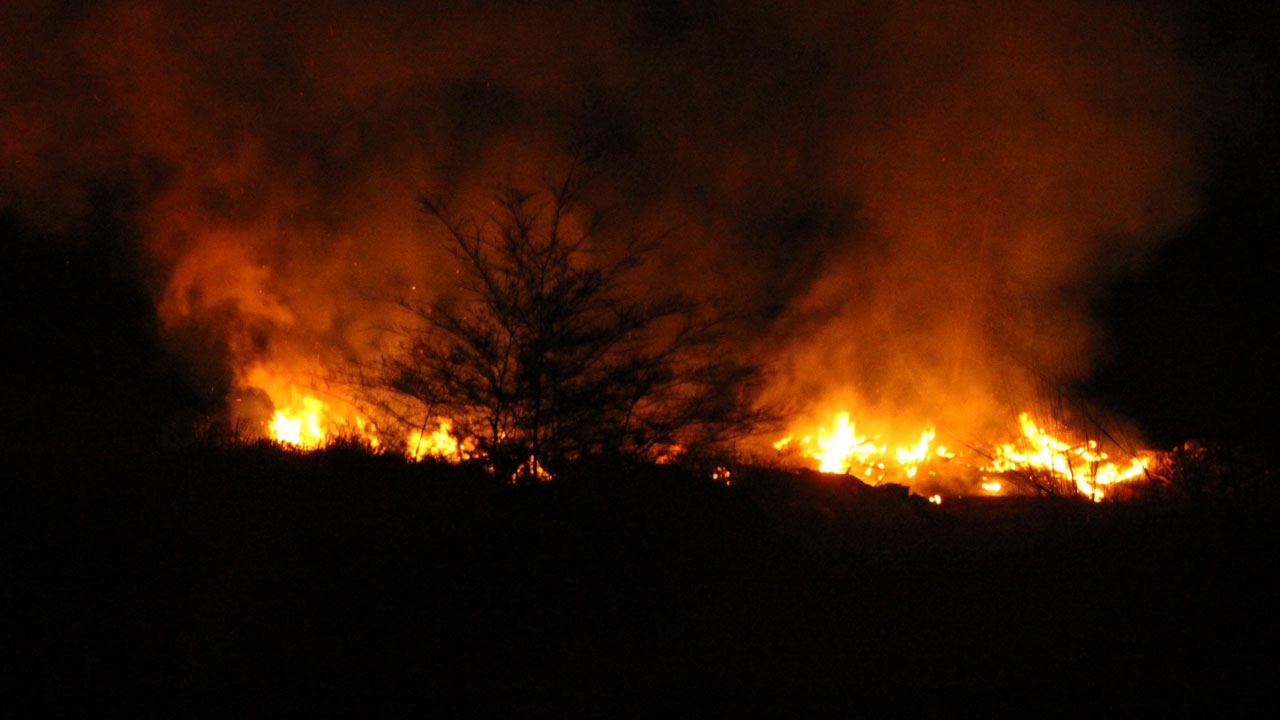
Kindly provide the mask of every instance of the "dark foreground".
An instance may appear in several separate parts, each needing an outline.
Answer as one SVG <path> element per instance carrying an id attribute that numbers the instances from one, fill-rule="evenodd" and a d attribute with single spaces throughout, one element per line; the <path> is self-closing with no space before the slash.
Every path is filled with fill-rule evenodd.
<path id="1" fill-rule="evenodd" d="M 5 541 L 15 560 L 6 574 L 5 706 L 39 711 L 151 709 L 178 716 L 229 716 L 321 710 L 364 716 L 419 710 L 456 714 L 632 715 L 675 710 L 760 715 L 828 714 L 973 715 L 998 706 L 1055 713 L 1203 708 L 1218 713 L 1266 711 L 1280 686 L 1276 514 L 1265 507 L 1192 508 L 1145 504 L 1086 508 L 1072 504 L 954 502 L 941 508 L 890 493 L 870 494 L 776 473 L 745 473 L 732 488 L 654 469 L 600 471 L 574 481 L 536 487 L 502 486 L 460 469 L 423 467 L 347 452 L 298 457 L 263 447 L 140 455 L 128 460 L 67 456 L 16 461 L 4 507 Z"/>

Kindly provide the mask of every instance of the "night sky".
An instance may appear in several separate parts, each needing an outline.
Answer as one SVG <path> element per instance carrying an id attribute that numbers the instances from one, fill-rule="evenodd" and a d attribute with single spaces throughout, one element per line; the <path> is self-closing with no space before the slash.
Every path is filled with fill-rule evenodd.
<path id="1" fill-rule="evenodd" d="M 5 355 L 4 432 L 17 442 L 98 428 L 101 439 L 162 433 L 170 419 L 217 411 L 260 371 L 276 376 L 378 354 L 388 308 L 411 287 L 434 293 L 450 275 L 414 203 L 418 192 L 442 191 L 473 201 L 495 184 L 535 182 L 562 167 L 565 141 L 586 129 L 600 151 L 600 178 L 590 198 L 612 221 L 603 239 L 676 229 L 646 281 L 731 299 L 755 320 L 745 344 L 777 364 L 771 393 L 803 411 L 849 401 L 872 416 L 927 419 L 972 435 L 995 423 L 1046 374 L 1137 424 L 1155 448 L 1205 438 L 1276 455 L 1280 318 L 1273 247 L 1280 239 L 1280 68 L 1270 53 L 1280 40 L 1280 13 L 1272 3 L 1057 3 L 1049 10 L 1016 2 L 722 3 L 460 2 L 413 12 L 396 3 L 19 2 L 0 10 L 0 213 Z"/>

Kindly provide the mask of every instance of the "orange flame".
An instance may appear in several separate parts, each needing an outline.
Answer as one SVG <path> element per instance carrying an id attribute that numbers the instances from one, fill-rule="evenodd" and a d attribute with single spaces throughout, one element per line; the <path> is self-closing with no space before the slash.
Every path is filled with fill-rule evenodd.
<path id="1" fill-rule="evenodd" d="M 1063 482 L 1074 486 L 1078 492 L 1099 502 L 1105 496 L 1102 488 L 1135 479 L 1144 475 L 1152 457 L 1148 455 L 1134 457 L 1128 464 L 1117 464 L 1111 461 L 1107 453 L 1100 450 L 1095 439 L 1074 445 L 1055 437 L 1039 425 L 1025 412 L 1018 417 L 1023 436 L 1018 441 L 999 446 L 988 470 L 995 472 L 1021 472 L 1025 470 L 1044 472 Z"/>
<path id="2" fill-rule="evenodd" d="M 452 434 L 452 421 L 448 418 L 437 418 L 437 429 L 429 432 L 416 429 L 410 433 L 406 446 L 406 454 L 411 460 L 420 461 L 428 457 L 442 459 L 452 462 L 459 462 L 474 457 L 477 451 L 474 440 L 470 438 L 459 439 Z"/>
<path id="3" fill-rule="evenodd" d="M 339 438 L 351 438 L 359 440 L 372 448 L 380 447 L 381 440 L 373 424 L 357 414 L 339 412 L 331 405 L 310 394 L 302 394 L 291 388 L 292 401 L 286 406 L 277 408 L 267 426 L 271 439 L 279 444 L 303 450 L 315 450 L 325 447 Z"/>
<path id="4" fill-rule="evenodd" d="M 1001 474 L 1014 477 L 1040 473 L 1094 500 L 1104 498 L 1104 488 L 1143 477 L 1155 453 L 1140 453 L 1127 463 L 1113 461 L 1095 440 L 1074 443 L 1055 437 L 1025 413 L 1019 415 L 1020 435 L 1013 441 L 995 445 L 990 454 L 977 450 L 962 456 L 940 445 L 934 446 L 936 431 L 930 425 L 921 431 L 915 443 L 899 445 L 891 452 L 889 442 L 859 433 L 848 412 L 839 412 L 832 429 L 820 428 L 816 433 L 786 436 L 773 444 L 780 453 L 794 453 L 804 460 L 816 463 L 818 471 L 829 473 L 855 473 L 871 484 L 890 481 L 916 485 L 923 481 L 922 468 L 931 477 L 944 473 L 967 476 L 974 490 L 993 495 L 1005 492 L 1005 483 L 986 474 Z M 930 489 L 930 501 L 940 503 L 941 496 L 934 500 Z M 945 471 L 940 463 L 953 463 Z"/>
<path id="5" fill-rule="evenodd" d="M 928 427 L 919 433 L 919 438 L 913 445 L 898 445 L 891 455 L 888 450 L 889 444 L 878 438 L 872 439 L 858 433 L 855 424 L 850 419 L 850 413 L 842 411 L 836 415 L 834 429 L 820 428 L 817 433 L 802 435 L 798 441 L 791 434 L 772 444 L 779 452 L 797 452 L 802 457 L 818 461 L 818 471 L 826 473 L 862 473 L 869 482 L 878 482 L 891 477 L 909 479 L 916 477 L 920 467 L 932 457 L 947 458 L 952 456 L 942 446 L 931 450 L 930 446 L 935 436 L 934 428 Z"/>
<path id="6" fill-rule="evenodd" d="M 321 417 L 325 409 L 324 403 L 309 395 L 303 397 L 290 407 L 276 410 L 269 425 L 272 436 L 278 443 L 306 449 L 315 449 L 325 444 L 329 434 L 322 428 Z"/>

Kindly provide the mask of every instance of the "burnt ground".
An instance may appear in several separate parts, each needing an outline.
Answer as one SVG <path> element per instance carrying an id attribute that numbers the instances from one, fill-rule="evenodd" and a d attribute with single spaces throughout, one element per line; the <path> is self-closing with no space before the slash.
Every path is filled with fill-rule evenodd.
<path id="1" fill-rule="evenodd" d="M 612 468 L 537 488 L 504 486 L 466 469 L 423 466 L 341 450 L 304 457 L 265 447 L 138 453 L 125 457 L 9 454 L 3 529 L 14 561 L 6 573 L 6 705 L 44 710 L 150 709 L 188 717 L 327 710 L 380 715 L 420 709 L 456 713 L 625 715 L 689 709 L 764 715 L 818 712 L 964 715 L 999 707 L 1042 713 L 1176 709 L 1252 710 L 1272 705 L 1279 673 L 1274 511 L 1257 507 L 1210 511 L 1145 504 L 1087 508 L 1066 502 L 953 500 L 940 508 L 893 492 L 869 493 L 774 471 L 741 471 L 732 488 L 654 468 Z"/>

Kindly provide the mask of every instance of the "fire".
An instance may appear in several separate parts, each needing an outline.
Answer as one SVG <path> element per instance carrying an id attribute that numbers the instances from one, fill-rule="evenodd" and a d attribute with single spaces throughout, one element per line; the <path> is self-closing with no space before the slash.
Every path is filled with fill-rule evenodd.
<path id="1" fill-rule="evenodd" d="M 511 480 L 515 482 L 522 478 L 532 478 L 542 482 L 550 481 L 554 479 L 554 475 L 547 470 L 534 456 L 530 456 L 513 474 Z"/>
<path id="2" fill-rule="evenodd" d="M 953 456 L 942 447 L 930 448 L 936 433 L 932 427 L 927 427 L 919 433 L 917 441 L 909 445 L 898 445 L 893 452 L 889 452 L 889 443 L 879 438 L 870 439 L 864 434 L 859 434 L 849 412 L 841 411 L 835 418 L 834 429 L 820 428 L 816 434 L 805 434 L 798 440 L 792 434 L 774 443 L 774 448 L 781 452 L 798 452 L 802 457 L 817 461 L 819 472 L 840 474 L 860 473 L 874 483 L 892 477 L 906 479 L 915 478 L 921 466 L 932 457 L 947 459 Z"/>
<path id="3" fill-rule="evenodd" d="M 339 440 L 354 440 L 374 449 L 399 447 L 411 461 L 436 458 L 456 463 L 475 458 L 480 454 L 474 438 L 456 436 L 452 419 L 445 417 L 433 418 L 434 425 L 424 424 L 421 428 L 405 433 L 378 427 L 370 418 L 358 410 L 355 402 L 343 398 L 339 389 L 327 392 L 304 389 L 287 378 L 305 374 L 299 371 L 293 375 L 259 366 L 251 370 L 246 377 L 246 384 L 265 393 L 275 408 L 264 426 L 265 437 L 280 445 L 299 450 L 310 451 L 324 448 Z M 534 474 L 541 476 L 546 472 L 539 466 Z"/>
<path id="4" fill-rule="evenodd" d="M 649 459 L 660 465 L 672 464 L 680 461 L 687 450 L 681 445 L 676 443 L 663 443 L 654 445 L 648 452 Z"/>
<path id="5" fill-rule="evenodd" d="M 824 473 L 855 474 L 868 483 L 897 482 L 917 487 L 930 503 L 941 504 L 943 496 L 935 491 L 948 482 L 960 483 L 974 492 L 996 495 L 1006 492 L 1010 483 L 1043 492 L 1072 491 L 1096 501 L 1106 497 L 1112 487 L 1144 476 L 1155 455 L 1143 452 L 1126 462 L 1113 460 L 1094 439 L 1076 443 L 1055 435 L 1025 411 L 1018 416 L 1018 432 L 1012 441 L 985 446 L 966 443 L 971 451 L 956 452 L 934 443 L 938 432 L 930 425 L 910 434 L 896 435 L 915 439 L 901 444 L 859 429 L 848 411 L 839 411 L 830 427 L 822 426 L 810 433 L 792 433 L 772 444 L 778 452 L 795 455 Z M 374 449 L 389 444 L 400 448 L 413 461 L 436 458 L 456 463 L 481 456 L 474 439 L 456 436 L 451 418 L 438 417 L 429 425 L 395 438 L 384 438 L 374 424 L 348 403 L 323 399 L 319 393 L 307 391 L 260 370 L 253 379 L 276 406 L 265 426 L 268 437 L 279 444 L 306 451 L 320 449 L 341 438 L 354 438 Z M 549 480 L 553 476 L 532 457 L 516 471 L 516 476 Z M 674 444 L 660 448 L 652 457 L 658 463 L 675 461 L 684 449 Z M 717 467 L 711 477 L 731 485 L 729 469 Z"/>
<path id="6" fill-rule="evenodd" d="M 415 461 L 420 461 L 428 457 L 443 459 L 452 462 L 459 462 L 473 457 L 476 451 L 474 439 L 466 438 L 461 441 L 452 434 L 453 425 L 451 419 L 442 417 L 437 419 L 437 428 L 431 431 L 415 430 L 410 433 L 406 446 L 406 456 Z"/>
<path id="7" fill-rule="evenodd" d="M 1053 435 L 1027 413 L 1019 414 L 1019 434 L 1009 442 L 970 446 L 970 451 L 962 454 L 933 443 L 938 434 L 931 425 L 908 437 L 919 437 L 913 444 L 897 444 L 858 432 L 848 412 L 837 413 L 832 429 L 820 428 L 815 433 L 788 435 L 773 444 L 780 453 L 794 453 L 824 473 L 857 474 L 868 483 L 896 482 L 924 488 L 931 502 L 940 503 L 942 497 L 932 492 L 939 482 L 950 481 L 993 496 L 1006 492 L 1008 484 L 1027 485 L 1039 492 L 1055 492 L 1064 487 L 1096 501 L 1105 498 L 1104 488 L 1143 477 L 1155 454 L 1143 452 L 1127 462 L 1113 461 L 1096 440 L 1072 442 Z"/>
<path id="8" fill-rule="evenodd" d="M 380 447 L 381 440 L 374 425 L 357 414 L 340 412 L 330 404 L 310 394 L 302 393 L 291 387 L 290 394 L 293 398 L 287 405 L 276 409 L 267 425 L 269 437 L 279 444 L 303 450 L 315 450 L 326 446 L 339 438 L 354 438 L 374 448 Z"/>
<path id="9" fill-rule="evenodd" d="M 717 466 L 711 476 L 713 481 L 722 482 L 727 486 L 732 486 L 733 484 L 731 470 L 723 466 Z"/>
<path id="10" fill-rule="evenodd" d="M 896 455 L 897 461 L 904 469 L 908 478 L 915 477 L 920 463 L 927 459 L 929 452 L 929 446 L 935 435 L 934 429 L 929 428 L 922 433 L 919 442 L 912 448 L 898 448 Z"/>
<path id="11" fill-rule="evenodd" d="M 804 456 L 819 460 L 819 471 L 829 473 L 848 473 L 856 462 L 860 465 L 882 452 L 884 448 L 879 448 L 856 434 L 856 427 L 850 420 L 849 412 L 841 412 L 836 419 L 836 428 L 829 433 L 825 433 L 825 427 L 815 441 L 812 436 L 806 435 L 794 445 Z M 790 435 L 773 444 L 776 449 L 783 451 L 792 446 L 794 436 Z"/>
<path id="12" fill-rule="evenodd" d="M 1105 496 L 1102 488 L 1142 477 L 1151 461 L 1151 456 L 1137 456 L 1126 464 L 1118 464 L 1110 460 L 1108 454 L 1099 449 L 1097 441 L 1089 440 L 1083 443 L 1073 444 L 1055 437 L 1038 424 L 1025 412 L 1018 417 L 1023 436 L 1017 441 L 999 446 L 987 470 L 1016 474 L 1041 473 L 1074 488 L 1080 493 L 1095 500 L 1100 500 Z"/>
<path id="13" fill-rule="evenodd" d="M 328 433 L 322 428 L 321 417 L 326 407 L 324 403 L 312 396 L 306 395 L 289 408 L 276 410 L 269 426 L 272 436 L 276 442 L 305 449 L 315 449 L 327 443 Z"/>

